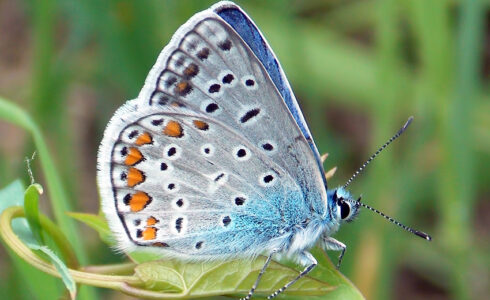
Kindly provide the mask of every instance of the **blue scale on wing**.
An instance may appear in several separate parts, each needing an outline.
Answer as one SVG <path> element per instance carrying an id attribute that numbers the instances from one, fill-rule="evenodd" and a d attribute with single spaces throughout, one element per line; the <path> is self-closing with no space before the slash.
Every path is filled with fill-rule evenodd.
<path id="1" fill-rule="evenodd" d="M 233 256 L 237 253 L 245 253 L 250 252 L 253 256 L 261 253 L 270 241 L 284 234 L 287 227 L 285 224 L 278 222 L 279 216 L 276 210 L 271 210 L 268 211 L 259 206 L 253 207 L 260 201 L 264 199 L 250 199 L 250 204 L 245 213 L 241 211 L 222 212 L 221 217 L 225 216 L 229 222 L 227 226 L 207 227 L 203 227 L 193 232 L 180 237 L 170 236 L 165 240 L 171 245 L 175 245 L 181 254 L 208 256 Z M 200 242 L 203 242 L 200 248 L 196 250 L 195 245 Z"/>

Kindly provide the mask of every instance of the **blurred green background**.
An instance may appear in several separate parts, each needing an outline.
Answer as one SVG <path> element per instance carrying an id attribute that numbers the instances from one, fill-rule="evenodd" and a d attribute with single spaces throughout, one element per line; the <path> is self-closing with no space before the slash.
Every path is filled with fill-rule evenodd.
<path id="1" fill-rule="evenodd" d="M 408 132 L 378 159 L 350 187 L 355 196 L 362 193 L 364 201 L 405 223 L 432 234 L 434 240 L 430 243 L 407 233 L 370 212 L 363 211 L 356 222 L 343 226 L 336 237 L 348 246 L 342 269 L 368 299 L 488 299 L 490 292 L 490 181 L 487 173 L 490 168 L 490 9 L 489 1 L 453 1 L 431 0 L 397 1 L 326 0 L 298 1 L 237 1 L 253 19 L 267 38 L 282 64 L 308 121 L 320 152 L 330 152 L 324 168 L 339 167 L 337 174 L 329 181 L 330 187 L 343 184 L 361 163 L 399 128 L 411 114 L 416 118 Z M 105 126 L 118 106 L 137 95 L 151 66 L 176 29 L 195 13 L 210 6 L 213 1 L 148 1 L 0 0 L 0 96 L 24 108 L 40 126 L 63 181 L 66 197 L 54 205 L 75 211 L 97 213 L 99 202 L 95 180 L 96 153 Z M 0 287 L 2 299 L 56 299 L 64 291 L 60 282 L 11 258 L 4 247 L 0 247 Z M 35 150 L 32 138 L 25 130 L 0 120 L 0 187 L 19 177 L 28 182 L 24 158 Z M 95 232 L 77 223 L 78 233 L 71 237 L 84 264 L 104 264 L 122 260 L 101 242 Z M 35 177 L 48 188 L 41 209 L 51 216 L 50 187 L 43 177 L 42 168 L 38 160 L 34 162 Z M 122 294 L 93 289 L 80 296 L 85 299 L 127 299 Z M 74 226 L 75 222 L 67 218 L 65 226 Z M 330 253 L 335 260 L 337 253 Z"/>

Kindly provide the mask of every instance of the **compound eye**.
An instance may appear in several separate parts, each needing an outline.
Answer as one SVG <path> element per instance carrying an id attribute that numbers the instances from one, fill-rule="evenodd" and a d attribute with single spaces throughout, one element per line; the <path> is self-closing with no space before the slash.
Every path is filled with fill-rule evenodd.
<path id="1" fill-rule="evenodd" d="M 346 219 L 349 215 L 351 210 L 350 206 L 347 202 L 343 201 L 342 201 L 339 203 L 340 207 L 340 212 L 341 218 L 342 220 Z"/>

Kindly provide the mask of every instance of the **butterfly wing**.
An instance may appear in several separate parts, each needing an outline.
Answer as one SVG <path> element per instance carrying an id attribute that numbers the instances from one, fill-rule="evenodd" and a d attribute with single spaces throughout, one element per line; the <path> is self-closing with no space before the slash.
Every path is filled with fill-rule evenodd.
<path id="1" fill-rule="evenodd" d="M 227 2 L 228 3 L 216 5 L 214 11 L 228 23 L 240 36 L 247 44 L 260 61 L 268 73 L 298 125 L 309 144 L 316 158 L 319 167 L 323 172 L 323 165 L 318 151 L 297 101 L 293 93 L 289 83 L 283 71 L 277 58 L 264 37 L 251 18 L 239 7 L 233 3 Z"/>
<path id="2" fill-rule="evenodd" d="M 297 179 L 306 196 L 310 193 L 318 193 L 326 188 L 322 166 L 315 163 L 317 154 L 314 145 L 309 143 L 290 110 L 267 70 L 249 46 L 231 26 L 211 9 L 194 16 L 176 32 L 170 43 L 162 52 L 150 73 L 138 98 L 144 104 L 157 107 L 163 107 L 167 105 L 182 106 L 208 115 L 239 131 L 242 135 L 262 148 L 272 148 L 272 153 L 280 153 L 274 159 Z M 239 9 L 228 1 L 216 7 L 234 7 Z M 318 194 L 314 197 L 306 197 L 314 201 L 325 198 Z M 320 206 L 325 203 L 311 203 Z M 306 125 L 302 123 L 305 129 L 309 136 Z M 302 117 L 298 109 L 297 113 Z"/>
<path id="3" fill-rule="evenodd" d="M 266 247 L 280 247 L 287 238 L 292 226 L 301 222 L 313 212 L 324 214 L 326 197 L 323 175 L 316 162 L 316 154 L 311 146 L 267 70 L 249 46 L 231 26 L 211 9 L 197 14 L 179 29 L 160 55 L 137 99 L 129 102 L 116 113 L 106 130 L 99 155 L 99 185 L 101 189 L 104 211 L 110 220 L 121 220 L 111 225 L 123 247 L 131 249 L 135 246 L 159 246 L 176 256 L 193 258 L 261 252 Z"/>
<path id="4" fill-rule="evenodd" d="M 292 223 L 286 223 L 284 219 L 293 220 L 294 216 L 288 215 L 289 208 L 283 207 L 284 199 L 289 198 L 299 204 L 302 199 L 301 190 L 293 178 L 266 154 L 232 128 L 208 116 L 180 108 L 168 107 L 159 111 L 149 108 L 141 108 L 133 101 L 121 108 L 109 126 L 107 131 L 114 132 L 110 140 L 103 140 L 111 151 L 100 151 L 101 187 L 109 180 L 112 184 L 102 190 L 104 195 L 111 193 L 110 197 L 104 197 L 104 212 L 112 219 L 120 220 L 121 224 L 111 224 L 125 248 L 132 249 L 133 245 L 163 247 L 168 252 L 176 255 L 202 258 L 250 252 L 272 239 L 282 234 Z M 298 215 L 308 214 L 309 208 L 300 205 L 293 211 Z"/>

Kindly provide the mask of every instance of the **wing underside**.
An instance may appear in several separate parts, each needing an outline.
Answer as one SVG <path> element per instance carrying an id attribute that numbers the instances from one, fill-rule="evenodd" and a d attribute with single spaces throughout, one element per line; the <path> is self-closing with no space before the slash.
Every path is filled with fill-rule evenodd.
<path id="1" fill-rule="evenodd" d="M 317 164 L 316 148 L 304 136 L 309 133 L 305 124 L 301 123 L 273 81 L 269 72 L 250 47 L 233 28 L 211 9 L 196 15 L 180 28 L 162 52 L 150 73 L 138 98 L 126 104 L 116 113 L 105 132 L 98 160 L 98 179 L 102 195 L 104 212 L 114 224 L 110 224 L 123 248 L 145 247 L 152 246 L 191 257 L 213 257 L 220 254 L 254 252 L 281 236 L 286 237 L 289 229 L 313 212 L 323 213 L 326 197 L 322 171 Z M 294 98 L 289 99 L 297 107 Z"/>

